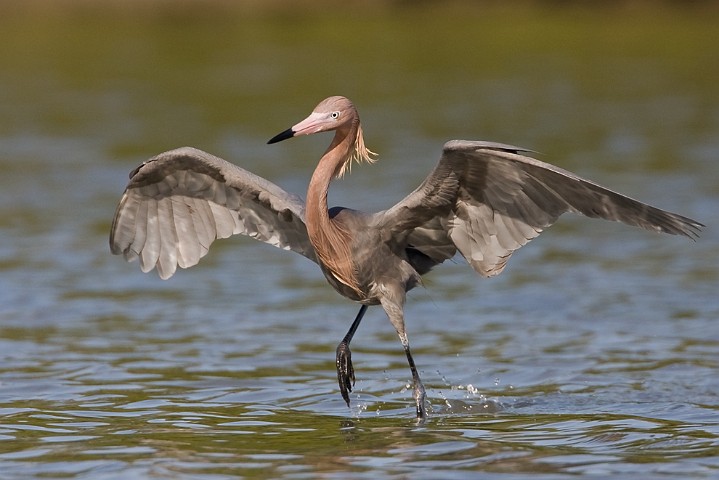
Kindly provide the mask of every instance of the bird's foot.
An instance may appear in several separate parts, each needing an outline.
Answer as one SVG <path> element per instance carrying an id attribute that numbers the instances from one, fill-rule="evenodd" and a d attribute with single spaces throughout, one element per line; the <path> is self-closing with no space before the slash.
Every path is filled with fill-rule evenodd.
<path id="1" fill-rule="evenodd" d="M 425 405 L 426 395 L 425 389 L 422 383 L 417 379 L 414 386 L 414 397 L 416 404 L 416 412 L 418 421 L 423 421 L 427 418 L 427 414 Z"/>
<path id="2" fill-rule="evenodd" d="M 350 405 L 349 392 L 351 392 L 355 382 L 355 378 L 354 371 L 351 359 L 351 352 L 348 343 L 343 341 L 338 346 L 336 352 L 336 360 L 337 376 L 341 395 L 349 407 Z"/>

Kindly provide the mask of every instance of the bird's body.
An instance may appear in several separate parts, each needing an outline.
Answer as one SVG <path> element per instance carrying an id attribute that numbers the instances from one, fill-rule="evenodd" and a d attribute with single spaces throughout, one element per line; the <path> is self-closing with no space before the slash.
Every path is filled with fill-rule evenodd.
<path id="1" fill-rule="evenodd" d="M 322 262 L 320 266 L 328 282 L 343 296 L 366 305 L 376 305 L 381 303 L 382 291 L 395 284 L 406 292 L 418 285 L 422 281 L 418 270 L 425 272 L 429 269 L 422 269 L 420 264 L 415 265 L 409 257 L 406 247 L 383 237 L 383 231 L 378 225 L 376 217 L 359 211 L 338 207 L 330 209 L 330 217 L 337 227 L 347 233 L 347 244 L 351 257 L 350 267 L 354 285 L 350 286 L 339 278 L 339 275 Z M 383 262 L 374 261 L 379 257 L 384 258 Z"/>
<path id="2" fill-rule="evenodd" d="M 129 261 L 139 257 L 143 272 L 156 268 L 163 279 L 173 275 L 177 266 L 186 268 L 198 263 L 214 239 L 242 233 L 287 250 L 295 251 L 318 263 L 327 280 L 340 294 L 363 305 L 347 335 L 337 348 L 337 372 L 341 393 L 347 404 L 354 380 L 349 344 L 368 305 L 381 305 L 399 335 L 411 369 L 418 417 L 425 417 L 425 393 L 411 354 L 403 314 L 406 292 L 421 283 L 421 275 L 459 252 L 476 272 L 489 277 L 502 272 L 512 252 L 527 243 L 566 212 L 617 221 L 655 231 L 696 237 L 702 225 L 694 220 L 652 207 L 607 189 L 564 170 L 524 155 L 525 149 L 497 143 L 455 140 L 446 143 L 438 165 L 418 188 L 393 207 L 377 213 L 365 213 L 342 207 L 327 208 L 327 194 L 331 180 L 346 173 L 353 161 L 372 161 L 372 153 L 365 146 L 358 114 L 350 101 L 343 97 L 330 97 L 319 104 L 308 118 L 271 139 L 269 143 L 323 131 L 335 131 L 335 135 L 310 180 L 306 202 L 266 180 L 205 152 L 187 147 L 160 154 L 135 169 L 115 214 L 110 239 L 112 253 L 124 255 Z"/>

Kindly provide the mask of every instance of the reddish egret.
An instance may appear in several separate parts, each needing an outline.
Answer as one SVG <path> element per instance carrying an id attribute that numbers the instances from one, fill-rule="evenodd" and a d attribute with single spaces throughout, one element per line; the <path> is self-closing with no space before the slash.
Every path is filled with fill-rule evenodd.
<path id="1" fill-rule="evenodd" d="M 358 112 L 347 98 L 336 96 L 323 100 L 306 119 L 268 141 L 274 143 L 297 136 L 334 130 L 333 140 L 316 167 L 308 187 L 306 202 L 268 181 L 206 152 L 187 147 L 166 152 L 154 157 L 133 170 L 114 217 L 110 239 L 112 254 L 123 254 L 128 261 L 139 258 L 142 272 L 155 268 L 164 280 L 175 274 L 177 265 L 185 269 L 198 263 L 215 239 L 242 234 L 303 255 L 318 264 L 329 283 L 342 295 L 362 305 L 335 354 L 339 390 L 347 405 L 355 379 L 349 345 L 368 305 L 381 305 L 399 336 L 411 370 L 417 417 L 425 418 L 425 390 L 412 357 L 403 314 L 406 292 L 421 283 L 421 276 L 459 252 L 476 272 L 487 277 L 501 273 L 513 251 L 528 243 L 566 211 L 616 221 L 650 230 L 696 238 L 703 225 L 691 219 L 656 208 L 612 191 L 555 166 L 524 155 L 529 150 L 492 142 L 452 140 L 445 144 L 438 165 L 416 190 L 390 209 L 372 214 L 341 207 L 328 208 L 327 197 L 330 181 L 348 171 L 352 162 L 372 162 L 373 153 L 365 147 Z"/>

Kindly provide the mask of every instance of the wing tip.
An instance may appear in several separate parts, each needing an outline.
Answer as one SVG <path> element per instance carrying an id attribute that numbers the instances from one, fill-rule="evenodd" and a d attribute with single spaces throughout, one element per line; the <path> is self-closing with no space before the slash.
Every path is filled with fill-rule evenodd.
<path id="1" fill-rule="evenodd" d="M 685 222 L 677 233 L 685 236 L 689 238 L 695 242 L 701 237 L 702 229 L 707 226 L 699 222 L 693 220 L 687 219 L 688 221 Z"/>
<path id="2" fill-rule="evenodd" d="M 699 238 L 705 225 L 693 219 L 674 213 L 662 211 L 663 215 L 662 221 L 656 221 L 653 226 L 655 230 L 661 233 L 684 236 L 696 242 Z"/>

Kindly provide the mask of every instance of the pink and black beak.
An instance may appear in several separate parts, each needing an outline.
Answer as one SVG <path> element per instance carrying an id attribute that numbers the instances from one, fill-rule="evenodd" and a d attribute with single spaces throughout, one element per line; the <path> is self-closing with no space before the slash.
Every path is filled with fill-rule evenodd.
<path id="1" fill-rule="evenodd" d="M 296 136 L 313 134 L 328 129 L 328 114 L 314 112 L 305 119 L 288 129 L 280 133 L 266 143 L 271 144 L 276 143 Z"/>

